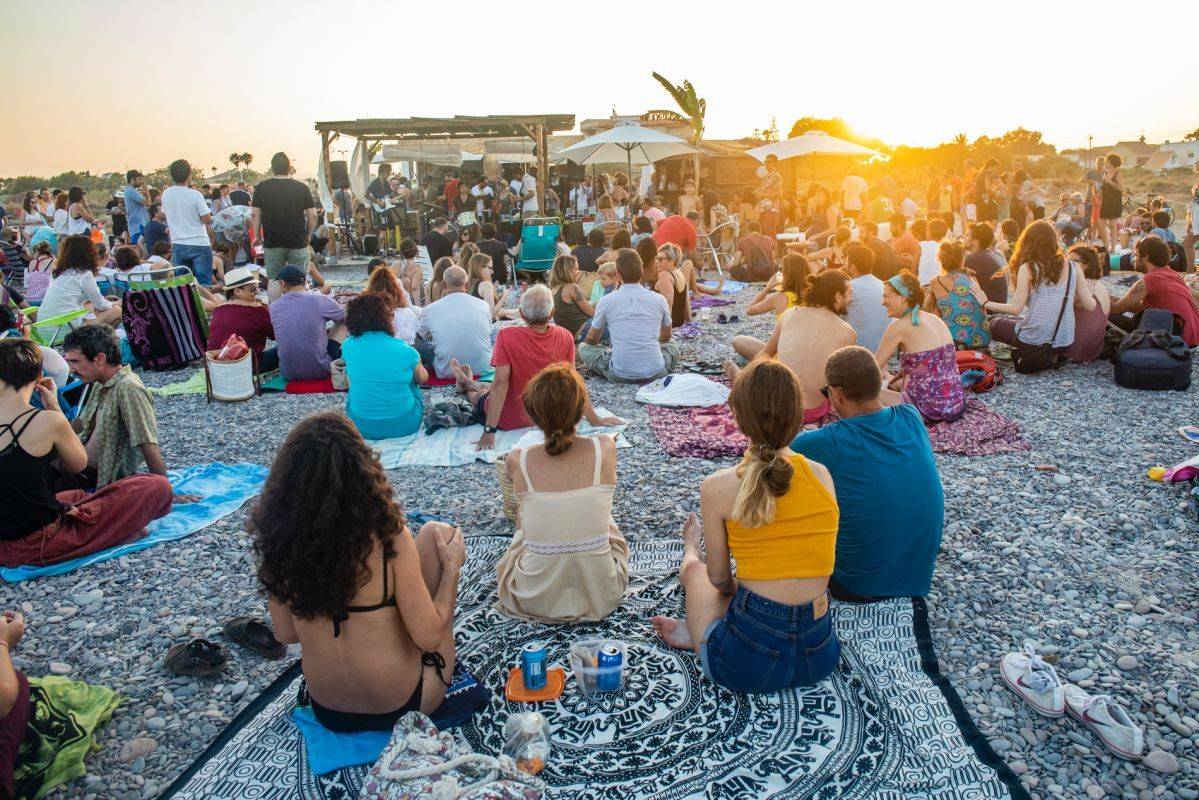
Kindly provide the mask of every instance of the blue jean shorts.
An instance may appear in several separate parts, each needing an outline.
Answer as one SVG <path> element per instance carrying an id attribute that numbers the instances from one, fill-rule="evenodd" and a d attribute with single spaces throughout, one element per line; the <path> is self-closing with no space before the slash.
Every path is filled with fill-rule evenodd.
<path id="1" fill-rule="evenodd" d="M 190 268 L 198 283 L 205 286 L 211 285 L 213 281 L 213 253 L 210 246 L 187 245 L 180 244 L 172 247 L 172 260 L 175 266 L 185 266 Z"/>
<path id="2" fill-rule="evenodd" d="M 840 655 L 840 646 L 832 624 L 832 612 L 827 607 L 820 618 L 814 618 L 814 603 L 793 606 L 780 604 L 739 587 L 724 617 L 712 623 L 705 632 L 698 649 L 703 672 L 709 680 L 734 691 L 750 693 L 767 693 L 816 683 L 828 676 L 836 668 Z"/>

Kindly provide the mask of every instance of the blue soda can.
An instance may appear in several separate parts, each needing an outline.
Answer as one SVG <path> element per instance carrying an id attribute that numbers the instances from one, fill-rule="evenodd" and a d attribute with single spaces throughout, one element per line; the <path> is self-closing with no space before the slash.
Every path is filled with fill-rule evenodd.
<path id="1" fill-rule="evenodd" d="M 545 643 L 535 642 L 524 645 L 521 655 L 521 667 L 524 687 L 528 690 L 539 690 L 544 688 L 547 682 L 546 665 L 547 653 Z"/>
<path id="2" fill-rule="evenodd" d="M 602 692 L 611 692 L 620 690 L 621 680 L 622 651 L 617 645 L 605 645 L 600 649 L 597 659 L 597 665 L 599 669 L 597 681 L 597 689 Z"/>

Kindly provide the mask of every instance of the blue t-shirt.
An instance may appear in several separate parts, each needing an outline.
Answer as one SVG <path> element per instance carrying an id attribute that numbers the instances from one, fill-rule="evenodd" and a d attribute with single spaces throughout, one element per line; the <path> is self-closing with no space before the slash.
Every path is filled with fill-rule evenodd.
<path id="1" fill-rule="evenodd" d="M 123 192 L 125 203 L 125 210 L 128 228 L 131 235 L 142 231 L 149 221 L 148 206 L 148 191 L 144 189 L 140 190 L 131 185 L 127 185 Z"/>
<path id="2" fill-rule="evenodd" d="M 406 436 L 420 430 L 424 411 L 423 400 L 413 374 L 420 361 L 419 353 L 405 342 L 382 332 L 375 331 L 347 338 L 341 347 L 350 386 L 347 401 L 348 415 L 365 439 L 381 439 Z"/>
<path id="3" fill-rule="evenodd" d="M 154 245 L 161 241 L 170 241 L 169 233 L 166 225 L 160 221 L 154 220 L 150 220 L 143 230 L 143 236 L 141 243 L 148 254 L 152 255 Z"/>
<path id="4" fill-rule="evenodd" d="M 796 452 L 824 465 L 831 473 L 841 514 L 833 578 L 845 589 L 858 595 L 885 596 L 922 596 L 928 594 L 944 525 L 944 495 L 941 481 L 922 416 L 912 405 L 891 406 L 875 413 L 846 419 L 798 436 L 791 447 Z"/>
<path id="5" fill-rule="evenodd" d="M 1168 243 L 1177 243 L 1176 237 L 1172 230 L 1155 227 L 1150 231 L 1150 235 L 1155 235 L 1162 239 Z"/>

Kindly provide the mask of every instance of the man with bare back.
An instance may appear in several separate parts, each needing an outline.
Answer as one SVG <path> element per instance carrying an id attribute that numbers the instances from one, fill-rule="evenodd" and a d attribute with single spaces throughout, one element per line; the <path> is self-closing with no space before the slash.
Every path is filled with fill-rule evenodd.
<path id="1" fill-rule="evenodd" d="M 825 366 L 830 355 L 838 349 L 856 343 L 856 331 L 841 318 L 847 311 L 852 295 L 851 279 L 841 270 L 830 269 L 809 278 L 802 306 L 789 309 L 778 319 L 773 334 L 757 357 L 774 357 L 794 371 L 799 379 L 804 397 L 804 424 L 822 424 L 830 415 L 829 400 L 823 395 Z M 734 379 L 740 369 L 730 361 L 723 366 L 730 379 Z"/>

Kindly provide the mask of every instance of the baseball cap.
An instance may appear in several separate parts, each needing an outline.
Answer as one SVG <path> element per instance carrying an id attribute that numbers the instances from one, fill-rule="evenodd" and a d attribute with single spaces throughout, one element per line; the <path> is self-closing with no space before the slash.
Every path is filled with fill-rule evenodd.
<path id="1" fill-rule="evenodd" d="M 253 270 L 247 267 L 241 267 L 230 270 L 225 273 L 224 285 L 226 289 L 231 289 L 257 281 L 258 277 L 257 270 Z"/>
<path id="2" fill-rule="evenodd" d="M 298 266 L 289 264 L 284 266 L 278 273 L 278 280 L 284 283 L 295 284 L 303 282 L 306 277 L 306 273 L 304 269 Z"/>

